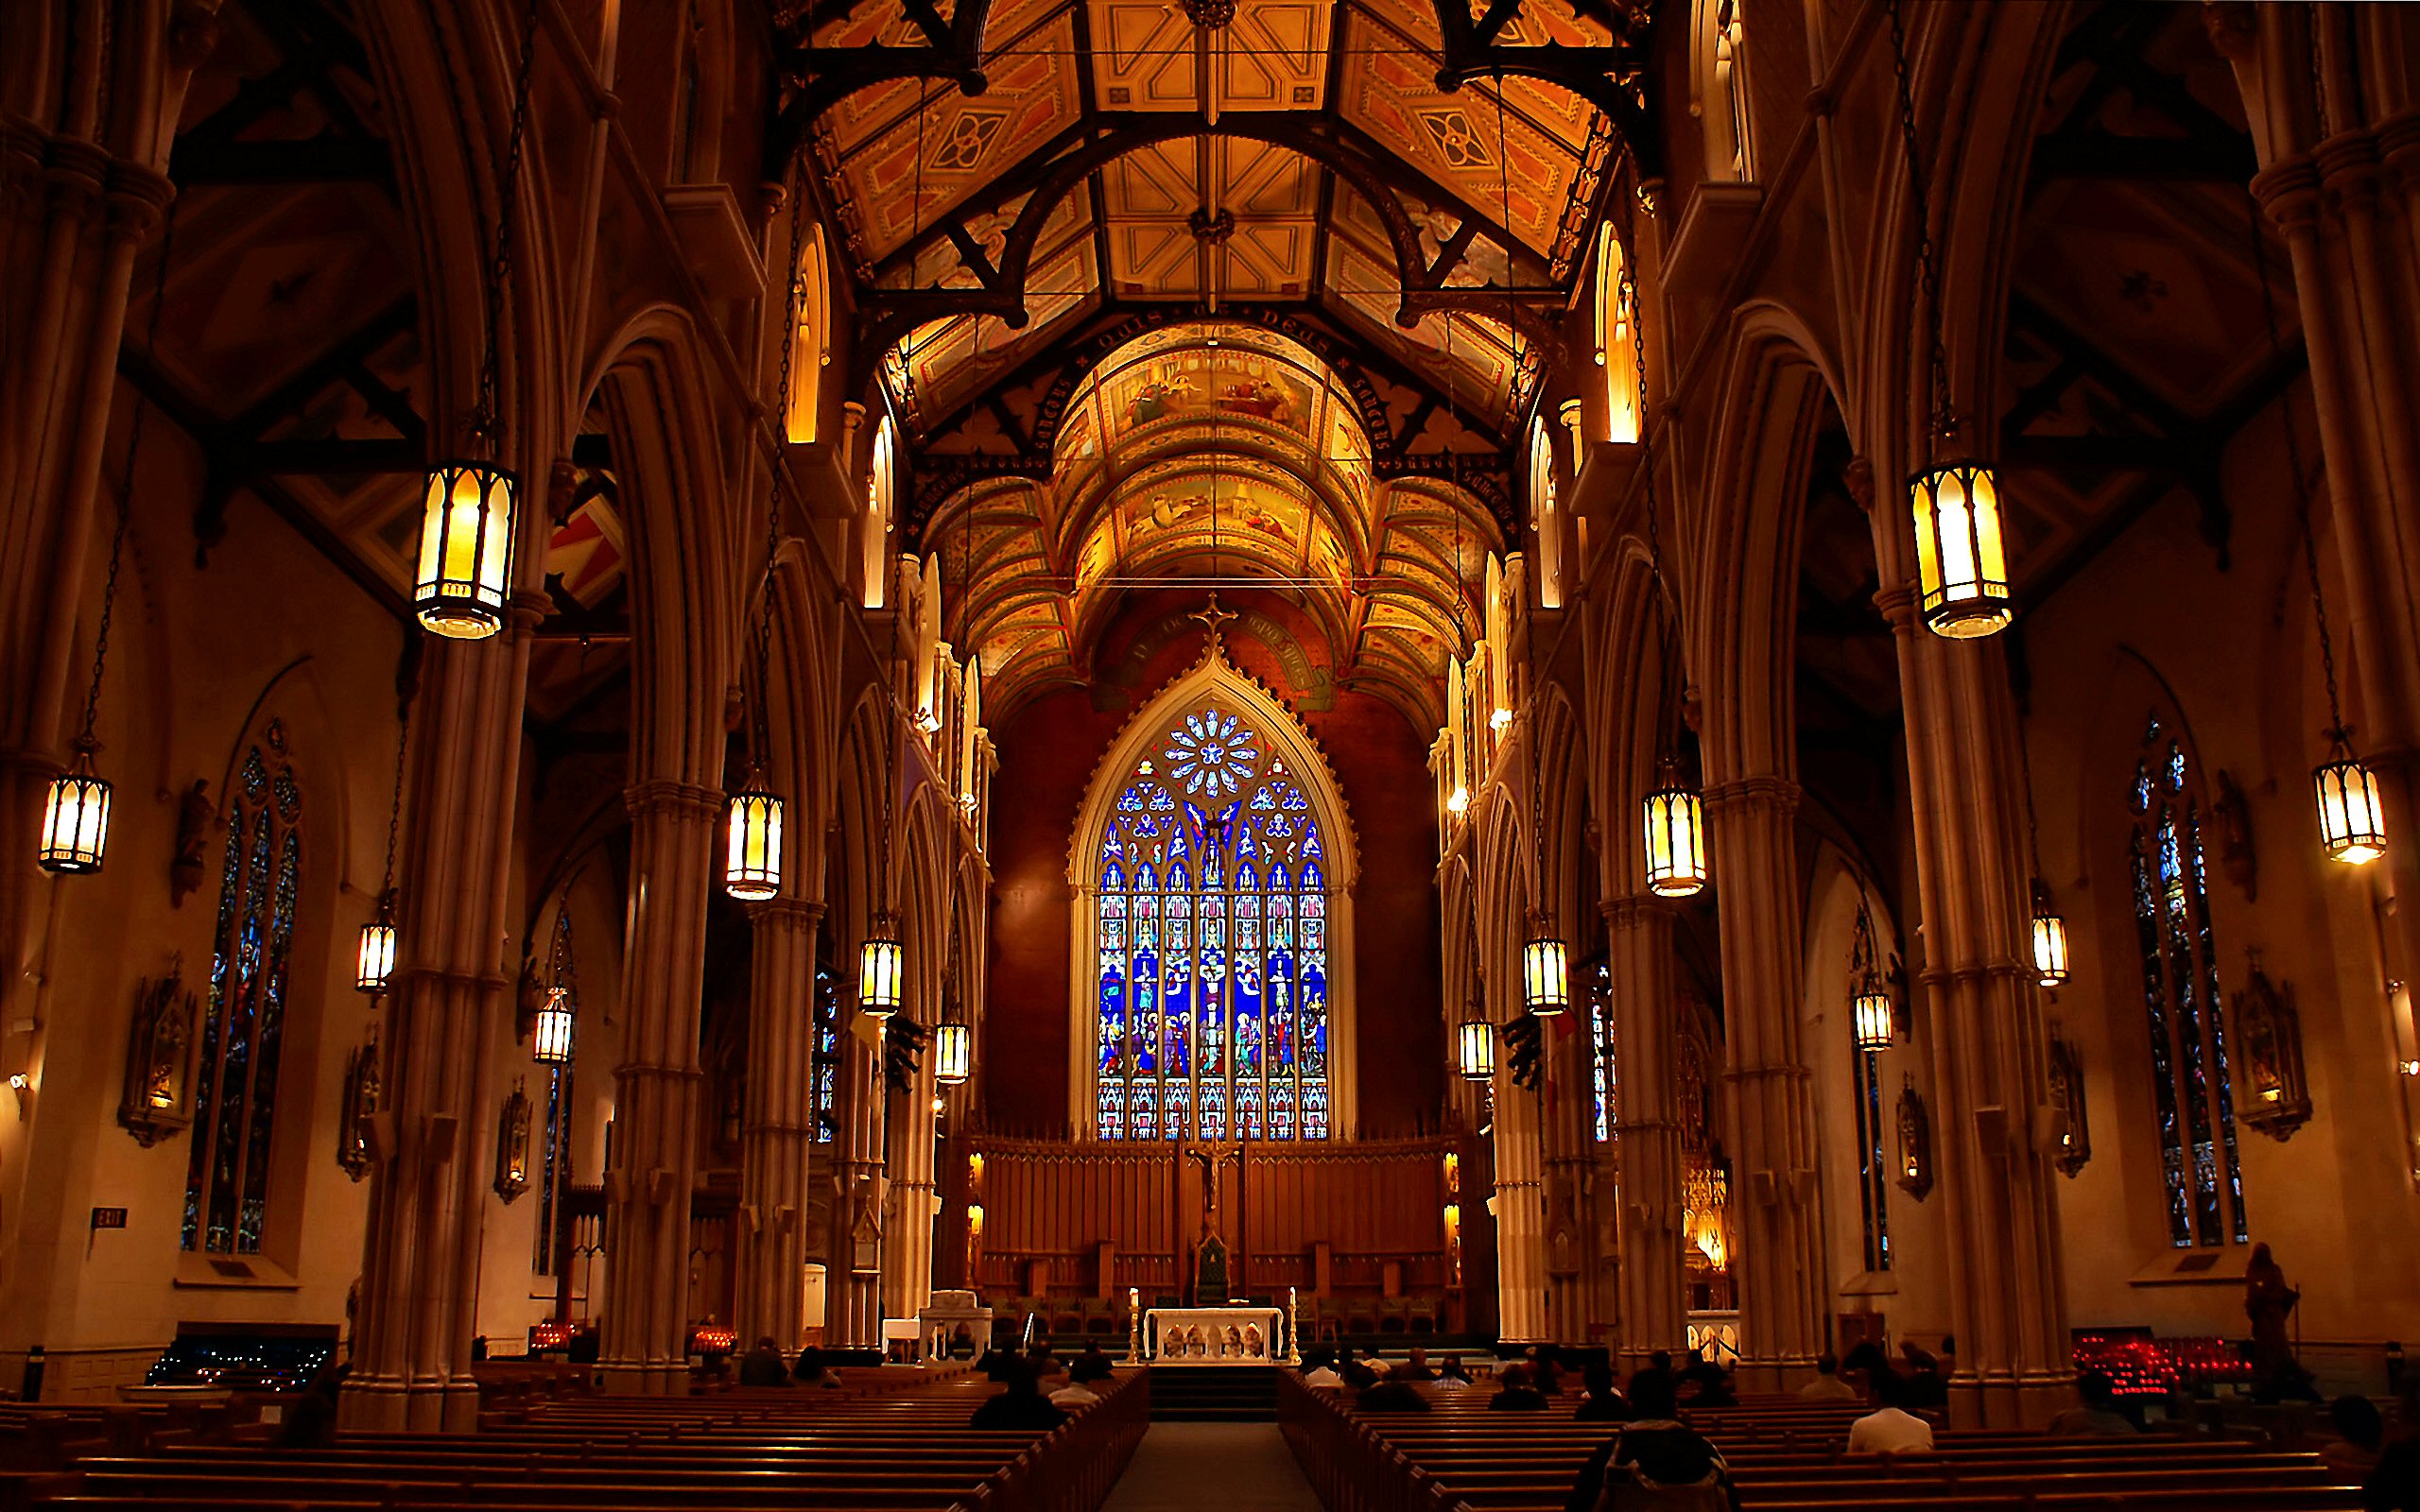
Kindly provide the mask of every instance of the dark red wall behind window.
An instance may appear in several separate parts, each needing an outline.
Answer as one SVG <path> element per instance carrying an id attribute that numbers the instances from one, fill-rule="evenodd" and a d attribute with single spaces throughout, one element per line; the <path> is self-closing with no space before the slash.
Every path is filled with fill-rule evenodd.
<path id="1" fill-rule="evenodd" d="M 1140 602 L 1109 629 L 1092 662 L 1104 672 L 1089 688 L 1056 688 L 1024 704 L 994 733 L 998 751 L 990 834 L 994 896 L 984 1096 L 995 1127 L 1056 1133 L 1067 1123 L 1071 914 L 1067 854 L 1079 810 L 1096 767 L 1139 709 L 1202 655 L 1204 631 L 1190 625 L 1169 633 L 1195 603 L 1164 593 Z M 1257 611 L 1248 627 L 1226 627 L 1228 660 L 1288 701 L 1323 750 L 1355 826 L 1360 863 L 1354 898 L 1358 1117 L 1364 1131 L 1392 1134 L 1435 1122 L 1442 1103 L 1444 1050 L 1437 919 L 1435 797 L 1425 757 L 1433 732 L 1420 731 L 1393 704 L 1367 692 L 1327 689 L 1324 638 L 1301 611 L 1272 596 L 1229 594 L 1233 607 Z M 1317 687 L 1308 709 L 1296 681 L 1306 659 Z M 1266 644 L 1272 625 L 1294 632 L 1300 648 Z"/>

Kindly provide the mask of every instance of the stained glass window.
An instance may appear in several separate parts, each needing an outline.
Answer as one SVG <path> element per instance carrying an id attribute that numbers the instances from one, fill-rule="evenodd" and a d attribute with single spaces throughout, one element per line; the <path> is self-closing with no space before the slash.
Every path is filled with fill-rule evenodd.
<path id="1" fill-rule="evenodd" d="M 820 944 L 816 968 L 814 997 L 815 1031 L 811 1063 L 814 1143 L 830 1143 L 838 1131 L 835 1108 L 838 1074 L 840 1058 L 838 989 L 828 959 Z"/>
<path id="2" fill-rule="evenodd" d="M 282 723 L 272 718 L 249 747 L 228 799 L 227 830 L 207 1011 L 205 1015 L 182 1227 L 182 1247 L 206 1253 L 251 1254 L 260 1252 L 269 1199 L 269 1163 L 287 1000 L 289 960 L 301 877 L 301 821 L 303 803 Z"/>
<path id="3" fill-rule="evenodd" d="M 1102 1138 L 1326 1139 L 1330 1134 L 1326 858 L 1318 821 L 1295 774 L 1236 713 L 1212 703 L 1179 716 L 1137 763 L 1115 805 L 1098 861 L 1097 1126 Z"/>
<path id="4" fill-rule="evenodd" d="M 1595 1142 L 1604 1143 L 1613 1140 L 1613 1128 L 1618 1118 L 1618 1086 L 1612 1010 L 1609 963 L 1601 958 L 1587 969 L 1585 977 L 1591 1034 Z"/>
<path id="5" fill-rule="evenodd" d="M 1892 1270 L 1892 1251 L 1888 1225 L 1888 1195 L 1892 1172 L 1886 1161 L 1884 1144 L 1886 1129 L 1879 1055 L 1852 1046 L 1853 1081 L 1858 1139 L 1859 1185 L 1864 1268 L 1871 1272 Z"/>
<path id="6" fill-rule="evenodd" d="M 2178 1247 L 2249 1241 L 2215 948 L 2209 914 L 2202 826 L 2205 809 L 2181 737 L 2155 712 L 2148 719 L 2129 793 L 2134 820 L 2128 843 L 2133 901 L 2140 955 L 2169 1243 Z"/>

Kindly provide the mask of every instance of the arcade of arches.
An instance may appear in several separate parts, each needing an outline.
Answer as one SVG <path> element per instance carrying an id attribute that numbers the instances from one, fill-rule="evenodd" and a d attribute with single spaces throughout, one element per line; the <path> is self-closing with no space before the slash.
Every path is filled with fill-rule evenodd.
<path id="1" fill-rule="evenodd" d="M 2411 390 L 2420 337 L 2420 18 L 2407 7 L 1919 0 L 1345 1 L 56 0 L 0 7 L 0 1383 L 101 1400 L 212 1334 L 336 1340 L 351 1424 L 430 1430 L 470 1421 L 474 1362 L 592 1336 L 608 1390 L 677 1394 L 717 1335 L 872 1348 L 942 1291 L 1048 1325 L 1191 1292 L 1214 1226 L 1233 1292 L 1353 1326 L 1608 1347 L 1619 1364 L 1711 1337 L 1765 1390 L 1855 1340 L 1956 1342 L 1955 1415 L 2014 1424 L 2065 1403 L 2081 1339 L 2241 1337 L 2248 1256 L 2266 1240 L 2299 1285 L 2305 1365 L 2351 1383 L 2420 1328 L 2409 1255 L 2420 1229 L 2420 518 Z M 83 762 L 112 785 L 99 868 L 43 864 L 54 779 Z M 2370 776 L 2382 856 L 2328 855 L 2312 771 L 2350 753 Z M 726 885 L 730 800 L 752 790 L 783 802 L 753 885 Z M 506 506 L 423 505 L 431 463 L 466 455 L 513 473 Z M 1905 487 L 1954 445 L 1995 469 L 1980 506 Z M 446 636 L 423 628 L 438 558 L 474 580 Z M 1530 991 L 1535 940 L 1563 946 L 1564 1005 Z M 359 991 L 356 940 L 385 917 L 393 964 Z M 895 938 L 895 1014 L 864 973 Z"/>

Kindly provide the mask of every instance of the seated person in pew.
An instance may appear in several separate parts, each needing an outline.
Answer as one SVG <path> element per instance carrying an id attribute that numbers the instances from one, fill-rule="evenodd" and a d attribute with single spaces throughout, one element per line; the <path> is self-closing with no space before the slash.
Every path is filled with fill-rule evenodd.
<path id="1" fill-rule="evenodd" d="M 1682 1385 L 1695 1387 L 1694 1394 L 1689 1399 L 1694 1404 L 1708 1407 L 1737 1405 L 1737 1400 L 1729 1373 L 1714 1361 L 1712 1346 L 1701 1346 L 1693 1354 L 1690 1362 L 1680 1373 L 1678 1379 Z"/>
<path id="2" fill-rule="evenodd" d="M 1334 1367 L 1332 1353 L 1323 1348 L 1305 1352 L 1303 1383 L 1309 1387 L 1323 1389 L 1340 1389 L 1345 1383 L 1344 1377 Z"/>
<path id="3" fill-rule="evenodd" d="M 1595 1451 L 1580 1471 L 1565 1504 L 1565 1512 L 1646 1512 L 1650 1508 L 1684 1512 L 1736 1512 L 1741 1503 L 1722 1455 L 1708 1440 L 1679 1422 L 1671 1372 L 1649 1367 L 1633 1374 L 1629 1402 L 1635 1416 L 1612 1439 Z"/>
<path id="4" fill-rule="evenodd" d="M 1351 1359 L 1348 1354 L 1339 1366 L 1339 1371 L 1344 1383 L 1357 1391 L 1366 1389 L 1379 1381 L 1382 1377 L 1364 1361 Z"/>
<path id="5" fill-rule="evenodd" d="M 1932 1425 L 1906 1410 L 1908 1384 L 1905 1379 L 1886 1368 L 1874 1371 L 1868 1391 L 1876 1410 L 1853 1422 L 1847 1444 L 1848 1453 L 1891 1453 L 1931 1451 L 1934 1446 Z"/>
<path id="6" fill-rule="evenodd" d="M 1547 1399 L 1534 1384 L 1528 1366 L 1516 1363 L 1509 1366 L 1499 1373 L 1499 1388 L 1487 1404 L 1490 1411 L 1525 1412 L 1546 1411 L 1548 1405 Z"/>
<path id="7" fill-rule="evenodd" d="M 1907 1367 L 1902 1372 L 1904 1404 L 1910 1409 L 1935 1409 L 1947 1407 L 1948 1368 L 1941 1358 L 1922 1349 L 1910 1341 L 1902 1341 L 1901 1353 Z M 1954 1348 L 1954 1342 L 1945 1338 L 1945 1348 Z"/>
<path id="8" fill-rule="evenodd" d="M 1114 1371 L 1114 1363 L 1096 1341 L 1088 1339 L 1083 1349 L 1069 1365 L 1068 1370 L 1072 1383 L 1084 1383 L 1109 1379 Z"/>
<path id="9" fill-rule="evenodd" d="M 2420 1512 L 2420 1377 L 2408 1377 L 2402 1385 L 2399 1415 L 2402 1432 L 2383 1447 L 2378 1462 L 2363 1482 L 2362 1506 L 2369 1512 Z"/>
<path id="10" fill-rule="evenodd" d="M 1068 1415 L 1044 1396 L 1039 1388 L 1039 1378 L 1028 1364 L 1014 1362 L 1002 1391 L 987 1399 L 973 1414 L 968 1426 L 976 1430 L 1034 1430 L 1048 1432 L 1065 1423 Z"/>
<path id="11" fill-rule="evenodd" d="M 1361 1412 L 1427 1412 L 1431 1410 L 1426 1396 L 1420 1389 L 1409 1383 L 1382 1377 L 1358 1393 L 1354 1404 Z"/>
<path id="12" fill-rule="evenodd" d="M 1050 1404 L 1071 1414 L 1090 1405 L 1098 1403 L 1099 1397 L 1086 1382 L 1077 1379 L 1071 1369 L 1067 1383 L 1049 1393 L 1048 1398 Z"/>
<path id="13" fill-rule="evenodd" d="M 1797 1395 L 1801 1400 L 1829 1400 L 1851 1401 L 1858 1400 L 1858 1391 L 1839 1376 L 1841 1362 L 1835 1354 L 1827 1351 L 1818 1356 L 1815 1378 L 1799 1388 Z"/>
<path id="14" fill-rule="evenodd" d="M 1460 1389 L 1469 1387 L 1474 1383 L 1459 1354 L 1447 1354 L 1437 1368 L 1437 1384 L 1443 1388 Z"/>
<path id="15" fill-rule="evenodd" d="M 2080 1403 L 2055 1415 L 2048 1427 L 2049 1434 L 2062 1436 L 2131 1435 L 2138 1432 L 2134 1422 L 2119 1412 L 2112 1381 L 2100 1371 L 2084 1371 L 2075 1381 Z"/>
<path id="16" fill-rule="evenodd" d="M 1435 1382 L 1438 1373 L 1429 1366 L 1425 1347 L 1413 1346 L 1409 1350 L 1407 1362 L 1389 1372 L 1393 1380 L 1422 1383 Z"/>
<path id="17" fill-rule="evenodd" d="M 1582 1369 L 1585 1397 L 1573 1417 L 1576 1421 L 1630 1421 L 1634 1415 L 1629 1400 L 1616 1389 L 1612 1369 L 1606 1362 L 1591 1359 Z"/>
<path id="18" fill-rule="evenodd" d="M 802 1349 L 796 1359 L 792 1371 L 793 1380 L 799 1384 L 825 1389 L 840 1389 L 841 1383 L 825 1363 L 821 1350 L 812 1346 Z"/>
<path id="19" fill-rule="evenodd" d="M 1558 1395 L 1561 1389 L 1561 1373 L 1559 1357 L 1554 1346 L 1530 1346 L 1525 1352 L 1524 1361 L 1533 1386 L 1548 1398 Z"/>
<path id="20" fill-rule="evenodd" d="M 2378 1466 L 2385 1449 L 2385 1420 L 2376 1404 L 2365 1396 L 2344 1395 L 2332 1401 L 2328 1417 L 2340 1438 L 2320 1448 L 2319 1453 L 2322 1463 L 2352 1482 L 2364 1482 Z"/>
<path id="21" fill-rule="evenodd" d="M 790 1384 L 790 1369 L 770 1336 L 761 1336 L 741 1360 L 738 1371 L 738 1384 L 747 1387 L 785 1387 Z"/>

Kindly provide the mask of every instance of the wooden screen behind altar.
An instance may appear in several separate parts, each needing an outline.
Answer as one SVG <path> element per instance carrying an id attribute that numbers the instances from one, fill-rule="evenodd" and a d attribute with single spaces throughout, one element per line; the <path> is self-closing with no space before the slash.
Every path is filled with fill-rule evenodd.
<path id="1" fill-rule="evenodd" d="M 1108 824 L 1098 859 L 1097 1079 L 1098 1132 L 1103 1139 L 1326 1139 L 1330 1132 L 1328 1027 L 1328 887 L 1322 835 L 1308 799 L 1257 731 L 1215 700 L 1177 716 L 1137 761 Z"/>

